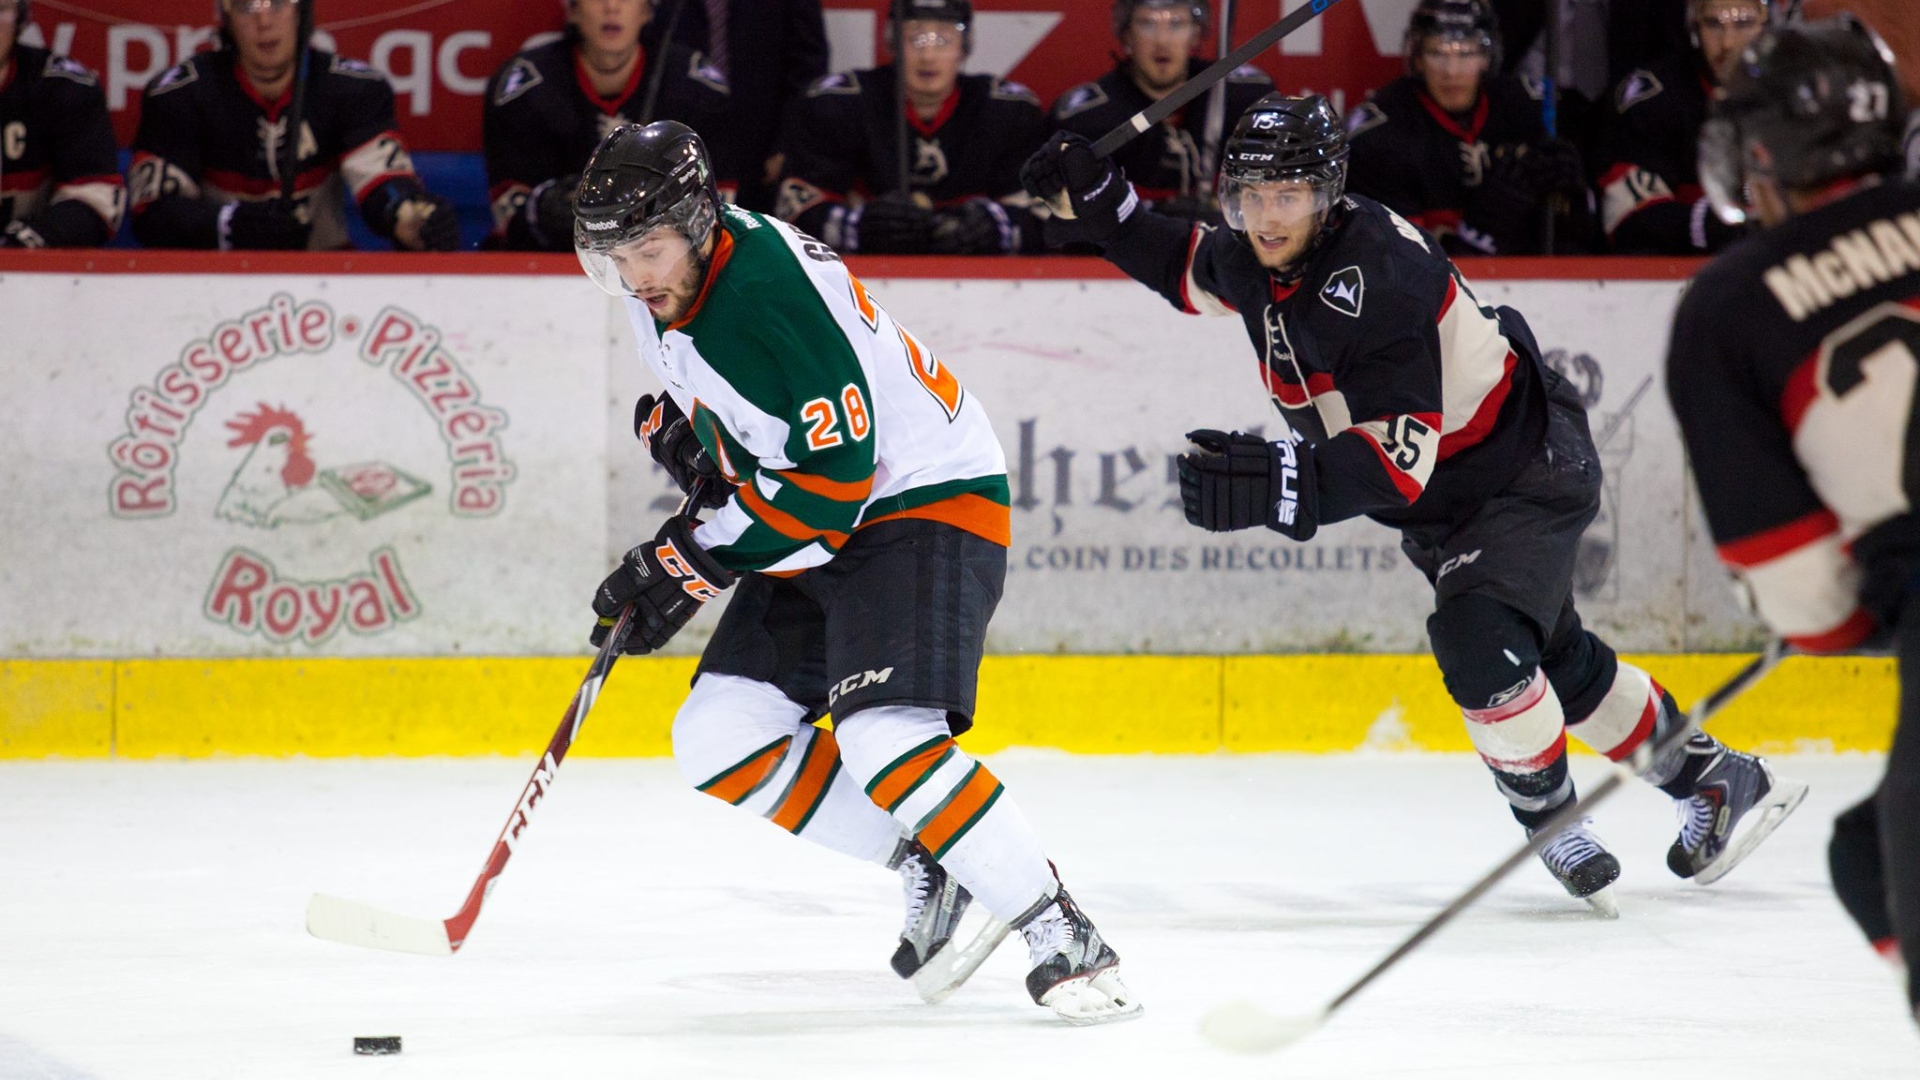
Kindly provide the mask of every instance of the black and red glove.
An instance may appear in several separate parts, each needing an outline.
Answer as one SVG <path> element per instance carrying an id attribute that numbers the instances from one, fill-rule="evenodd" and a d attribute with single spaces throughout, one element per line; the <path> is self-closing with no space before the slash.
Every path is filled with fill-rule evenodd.
<path id="1" fill-rule="evenodd" d="M 675 515 L 665 522 L 654 539 L 633 547 L 597 590 L 591 605 L 599 619 L 589 639 L 596 648 L 602 644 L 621 609 L 631 603 L 634 609 L 630 632 L 620 651 L 630 655 L 648 654 L 664 646 L 703 606 L 733 584 L 738 576 L 723 566 L 693 539 L 694 522 L 685 515 Z"/>

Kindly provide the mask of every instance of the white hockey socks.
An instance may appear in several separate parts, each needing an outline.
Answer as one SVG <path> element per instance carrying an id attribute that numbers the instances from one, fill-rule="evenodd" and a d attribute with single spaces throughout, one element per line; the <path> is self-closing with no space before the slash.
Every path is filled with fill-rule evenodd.
<path id="1" fill-rule="evenodd" d="M 866 796 L 922 842 L 932 855 L 988 912 L 1009 923 L 1055 892 L 1057 882 L 1038 839 L 1027 819 L 993 774 L 954 744 L 943 711 L 923 707 L 885 706 L 860 710 L 836 726 L 846 770 L 863 782 Z"/>
<path id="2" fill-rule="evenodd" d="M 902 832 L 895 820 L 874 806 L 844 766 L 832 731 L 801 722 L 806 710 L 766 683 L 735 676 L 702 674 L 676 717 L 673 732 L 675 758 L 688 782 L 701 791 L 760 816 L 804 838 L 857 859 L 884 865 L 897 848 Z"/>

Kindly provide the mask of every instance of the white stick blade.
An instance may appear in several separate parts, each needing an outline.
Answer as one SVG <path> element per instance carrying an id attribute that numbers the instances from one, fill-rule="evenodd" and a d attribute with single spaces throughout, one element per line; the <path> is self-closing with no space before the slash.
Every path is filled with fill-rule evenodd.
<path id="1" fill-rule="evenodd" d="M 443 920 L 405 916 L 326 894 L 315 894 L 310 900 L 306 915 L 307 930 L 315 937 L 362 947 L 435 956 L 450 956 L 453 951 Z"/>
<path id="2" fill-rule="evenodd" d="M 1224 1003 L 1209 1011 L 1201 1022 L 1201 1034 L 1216 1047 L 1244 1054 L 1261 1054 L 1270 1053 L 1300 1040 L 1319 1028 L 1324 1019 L 1323 1011 L 1304 1016 L 1279 1016 L 1249 1001 L 1239 1000 Z"/>

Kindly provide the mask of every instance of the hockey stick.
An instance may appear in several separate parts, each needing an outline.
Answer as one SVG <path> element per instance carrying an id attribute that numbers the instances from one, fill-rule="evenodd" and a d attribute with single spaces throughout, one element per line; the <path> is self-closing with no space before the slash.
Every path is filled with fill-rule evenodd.
<path id="1" fill-rule="evenodd" d="M 908 115 L 909 104 L 906 86 L 905 29 L 905 4 L 895 0 L 890 6 L 890 42 L 893 52 L 895 91 L 896 181 L 897 189 L 903 199 L 911 200 L 912 194 L 910 183 L 911 177 L 908 142 L 911 136 Z"/>
<path id="2" fill-rule="evenodd" d="M 1225 135 L 1226 118 L 1225 114 L 1227 81 L 1223 79 L 1216 82 L 1210 90 L 1205 120 L 1198 178 L 1203 185 L 1209 183 L 1215 174 L 1220 147 Z M 1226 0 L 1221 4 L 1217 51 L 1221 56 L 1231 50 L 1231 33 L 1236 13 L 1236 0 Z M 1204 199 L 1209 192 L 1195 192 Z"/>
<path id="3" fill-rule="evenodd" d="M 1589 794 L 1561 810 L 1526 843 L 1480 879 L 1316 1012 L 1301 1016 L 1281 1017 L 1251 1002 L 1233 1002 L 1215 1008 L 1202 1019 L 1202 1035 L 1221 1048 L 1250 1053 L 1268 1053 L 1304 1039 L 1365 988 L 1474 903 L 1519 865 L 1534 857 L 1568 827 L 1585 817 L 1593 807 L 1619 788 L 1630 771 L 1617 765 Z M 1785 655 L 1786 647 L 1779 639 L 1772 639 L 1761 654 L 1695 706 L 1685 722 L 1655 746 L 1641 745 L 1629 759 L 1635 772 L 1665 752 L 1679 747 L 1725 706 L 1768 674 Z"/>
<path id="4" fill-rule="evenodd" d="M 450 956 L 462 947 L 495 883 L 512 856 L 535 808 L 546 798 L 560 765 L 578 734 L 628 636 L 634 611 L 630 604 L 617 615 L 583 681 L 516 804 L 460 909 L 451 918 L 437 919 L 408 916 L 319 892 L 311 897 L 306 912 L 307 930 L 314 936 L 350 945 L 435 956 Z M 703 476 L 692 484 L 679 511 L 683 514 L 698 506 L 711 481 Z"/>
<path id="5" fill-rule="evenodd" d="M 1152 103 L 1112 129 L 1092 144 L 1093 154 L 1108 158 L 1122 146 L 1182 108 L 1223 80 L 1234 70 L 1317 17 L 1341 0 L 1308 0 L 1307 4 L 1287 15 L 1213 63 L 1163 98 Z M 1069 220 L 1074 216 L 1066 193 L 1062 191 L 1047 201 L 1054 213 Z"/>
<path id="6" fill-rule="evenodd" d="M 305 123 L 306 102 L 310 75 L 311 39 L 314 29 L 314 0 L 300 0 L 296 27 L 299 55 L 287 120 L 287 126 L 280 157 L 280 187 L 282 199 L 292 206 L 300 159 L 301 130 Z"/>
<path id="7" fill-rule="evenodd" d="M 673 38 L 687 0 L 676 0 L 659 41 L 659 53 L 655 70 L 649 74 L 647 91 L 643 99 L 639 123 L 643 125 L 653 122 L 653 114 L 668 65 L 666 58 L 673 42 Z"/>

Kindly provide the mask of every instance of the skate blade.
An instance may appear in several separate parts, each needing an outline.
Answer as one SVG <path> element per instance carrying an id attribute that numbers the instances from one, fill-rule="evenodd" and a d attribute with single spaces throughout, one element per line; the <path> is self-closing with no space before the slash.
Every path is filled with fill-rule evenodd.
<path id="1" fill-rule="evenodd" d="M 947 999 L 983 964 L 1010 932 L 1010 925 L 990 916 L 965 947 L 952 943 L 936 952 L 909 980 L 917 994 L 928 1004 L 937 1004 Z"/>
<path id="2" fill-rule="evenodd" d="M 1067 980 L 1055 986 L 1042 996 L 1040 1004 L 1049 1008 L 1066 1023 L 1075 1026 L 1089 1026 L 1136 1019 L 1144 1014 L 1144 1008 L 1119 978 L 1118 966 L 1103 969 L 1090 975 Z"/>
<path id="3" fill-rule="evenodd" d="M 1723 877 L 1732 870 L 1776 829 L 1800 804 L 1808 793 L 1808 785 L 1799 781 L 1775 779 L 1771 790 L 1742 819 L 1735 829 L 1735 837 L 1716 859 L 1700 869 L 1691 879 L 1700 886 L 1709 885 Z"/>
<path id="4" fill-rule="evenodd" d="M 1620 910 L 1612 892 L 1610 885 L 1582 898 L 1595 915 L 1602 919 L 1614 920 L 1619 918 Z"/>

